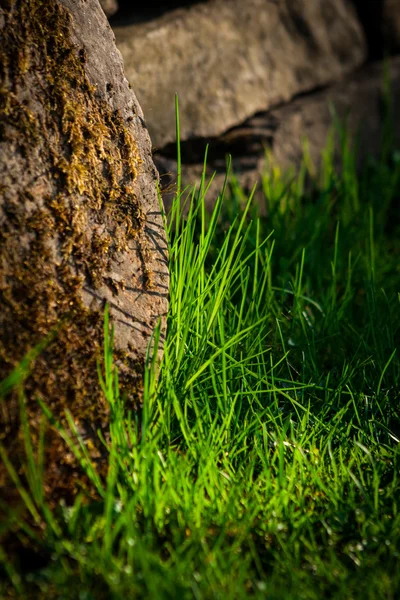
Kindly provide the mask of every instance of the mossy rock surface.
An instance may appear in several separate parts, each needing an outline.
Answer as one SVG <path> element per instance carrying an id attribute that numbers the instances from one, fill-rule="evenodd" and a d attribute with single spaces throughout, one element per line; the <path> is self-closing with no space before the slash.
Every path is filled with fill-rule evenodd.
<path id="1" fill-rule="evenodd" d="M 96 366 L 102 350 L 104 304 L 108 301 L 115 330 L 115 351 L 128 408 L 140 407 L 144 358 L 149 339 L 160 317 L 165 327 L 168 286 L 166 239 L 157 197 L 157 172 L 151 159 L 151 144 L 140 107 L 124 76 L 122 60 L 114 42 L 114 37 L 97 0 L 7 0 L 0 5 L 0 378 L 4 379 L 29 351 L 57 329 L 56 335 L 34 362 L 24 388 L 29 423 L 35 442 L 43 415 L 36 398 L 40 397 L 64 424 L 66 408 L 71 412 L 94 460 L 101 460 L 101 445 L 96 432 L 108 429 L 109 409 L 100 390 Z M 46 494 L 54 499 L 74 495 L 83 485 L 72 456 L 67 452 L 58 434 L 50 429 L 46 433 Z M 1 402 L 0 440 L 22 476 L 24 451 L 18 395 L 11 392 Z M 11 488 L 4 466 L 0 465 L 0 496 L 7 495 Z"/>

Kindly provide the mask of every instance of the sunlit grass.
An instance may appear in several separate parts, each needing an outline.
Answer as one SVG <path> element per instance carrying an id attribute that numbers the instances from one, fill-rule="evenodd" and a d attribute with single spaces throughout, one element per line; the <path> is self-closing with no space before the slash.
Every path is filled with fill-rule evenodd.
<path id="1" fill-rule="evenodd" d="M 112 336 L 106 312 L 104 357 L 99 376 L 111 409 L 108 480 L 102 481 L 85 453 L 84 445 L 60 430 L 97 489 L 100 501 L 87 505 L 79 497 L 74 505 L 52 513 L 45 505 L 40 484 L 43 454 L 30 446 L 28 422 L 23 417 L 30 489 L 24 489 L 15 472 L 15 481 L 33 519 L 43 527 L 42 540 L 22 522 L 3 523 L 25 539 L 35 537 L 34 543 L 49 559 L 39 570 L 21 569 L 0 552 L 4 569 L 3 596 L 13 588 L 19 597 L 74 598 L 269 598 L 278 599 L 363 598 L 396 598 L 400 588 L 399 442 L 400 220 L 400 158 L 393 150 L 367 165 L 361 175 L 357 173 L 351 147 L 343 135 L 341 167 L 335 166 L 332 142 L 327 145 L 321 169 L 311 178 L 307 159 L 298 174 L 284 174 L 272 163 L 260 184 L 268 216 L 260 217 L 256 202 L 231 181 L 222 191 L 210 216 L 203 207 L 208 185 L 205 174 L 196 188 L 181 191 L 166 222 L 170 256 L 170 306 L 163 360 L 159 372 L 150 354 L 146 371 L 143 411 L 136 415 L 125 412 L 112 359 Z M 16 372 L 1 389 L 3 393 L 19 382 Z M 180 204 L 188 196 L 189 209 L 185 217 Z M 43 402 L 44 418 L 53 418 Z"/>

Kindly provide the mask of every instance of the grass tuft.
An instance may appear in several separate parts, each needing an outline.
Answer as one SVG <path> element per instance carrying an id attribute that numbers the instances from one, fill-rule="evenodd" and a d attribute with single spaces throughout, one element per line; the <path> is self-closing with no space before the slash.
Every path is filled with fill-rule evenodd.
<path id="1" fill-rule="evenodd" d="M 72 507 L 62 506 L 53 514 L 46 507 L 40 482 L 43 450 L 31 447 L 26 419 L 22 418 L 27 452 L 29 490 L 14 475 L 22 500 L 42 530 L 39 537 L 10 510 L 1 528 L 35 544 L 49 559 L 37 569 L 10 561 L 0 548 L 4 576 L 0 588 L 3 598 L 12 593 L 25 597 L 68 598 L 266 598 L 277 599 L 362 598 L 396 598 L 400 591 L 399 559 L 400 545 L 400 481 L 399 338 L 400 162 L 396 153 L 386 148 L 379 160 L 370 159 L 361 174 L 356 171 L 354 152 L 342 130 L 340 169 L 333 160 L 333 135 L 329 139 L 320 170 L 310 167 L 308 156 L 298 174 L 283 173 L 271 162 L 261 182 L 268 216 L 261 216 L 252 194 L 247 198 L 234 179 L 228 178 L 211 214 L 205 212 L 205 197 L 209 191 L 205 167 L 199 186 L 179 191 L 167 221 L 171 284 L 167 334 L 161 367 L 149 351 L 146 369 L 142 414 L 127 413 L 118 386 L 118 374 L 113 363 L 113 335 L 105 312 L 104 361 L 99 367 L 99 381 L 111 408 L 108 475 L 105 482 L 99 478 L 78 435 L 59 430 L 99 492 L 99 502 L 86 504 L 80 496 Z M 12 458 L 1 451 L 12 475 Z M 190 206 L 185 217 L 181 208 L 184 197 Z M 44 417 L 57 424 L 43 403 Z M 159 330 L 155 331 L 153 347 L 158 348 Z M 0 389 L 9 389 L 10 379 Z"/>

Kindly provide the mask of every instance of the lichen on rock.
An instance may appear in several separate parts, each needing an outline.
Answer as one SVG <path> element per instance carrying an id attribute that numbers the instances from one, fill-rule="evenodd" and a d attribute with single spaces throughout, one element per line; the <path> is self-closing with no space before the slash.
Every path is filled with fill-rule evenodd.
<path id="1" fill-rule="evenodd" d="M 31 374 L 25 384 L 29 422 L 34 436 L 38 435 L 42 415 L 35 396 L 41 396 L 56 416 L 65 424 L 65 409 L 70 410 L 83 437 L 90 438 L 93 458 L 99 457 L 96 429 L 107 430 L 109 412 L 98 383 L 96 365 L 101 353 L 104 303 L 108 299 L 119 315 L 134 297 L 124 290 L 140 285 L 142 296 L 146 291 L 146 282 L 154 266 L 146 230 L 147 212 L 154 212 L 156 200 L 156 174 L 151 162 L 147 132 L 139 135 L 139 125 L 131 126 L 139 110 L 123 76 L 121 63 L 105 18 L 97 2 L 74 3 L 70 0 L 8 0 L 0 10 L 0 255 L 0 378 L 5 377 L 31 349 L 56 328 L 57 336 L 33 363 Z M 131 338 L 136 314 L 124 318 L 132 329 L 118 336 L 124 325 L 121 318 L 117 324 L 116 355 L 123 370 L 122 383 L 132 408 L 139 405 L 144 353 Z M 70 456 L 62 466 L 67 455 L 57 434 L 49 432 L 48 439 L 46 487 L 49 493 L 76 493 L 79 486 L 71 474 L 75 467 Z M 14 392 L 2 402 L 1 441 L 22 464 L 22 444 L 17 396 Z M 96 48 L 112 43 L 108 51 L 117 66 L 114 84 L 95 60 Z M 89 16 L 88 41 L 79 39 L 79 20 Z M 143 336 L 149 337 L 157 315 L 152 313 Z M 166 311 L 166 293 L 159 302 L 158 317 Z M 0 467 L 0 486 L 7 484 L 5 470 Z M 167 282 L 166 267 L 164 260 L 162 280 Z M 125 267 L 132 263 L 132 273 Z"/>

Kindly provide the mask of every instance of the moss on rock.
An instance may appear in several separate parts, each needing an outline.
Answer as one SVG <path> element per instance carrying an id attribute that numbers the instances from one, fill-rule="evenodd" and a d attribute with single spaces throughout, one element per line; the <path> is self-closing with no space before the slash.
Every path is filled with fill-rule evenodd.
<path id="1" fill-rule="evenodd" d="M 137 146 L 119 111 L 114 109 L 87 78 L 85 47 L 76 45 L 71 34 L 71 15 L 60 0 L 8 0 L 0 10 L 0 276 L 0 379 L 4 378 L 32 348 L 57 327 L 58 335 L 35 361 L 25 385 L 28 416 L 34 439 L 39 435 L 42 414 L 35 396 L 40 396 L 59 419 L 65 424 L 65 409 L 70 410 L 82 435 L 91 441 L 88 447 L 94 460 L 101 456 L 96 430 L 107 430 L 109 412 L 98 385 L 96 367 L 102 344 L 103 314 L 99 304 L 88 305 L 83 299 L 82 289 L 95 290 L 108 281 L 110 265 L 143 230 L 145 218 L 135 195 L 133 184 L 141 164 Z M 61 496 L 73 496 L 84 482 L 76 474 L 76 464 L 56 433 L 50 430 L 47 435 L 45 492 L 54 500 Z M 23 473 L 23 444 L 17 395 L 13 393 L 2 402 L 0 439 Z M 124 386 L 129 392 L 132 406 L 138 406 L 143 362 L 120 350 L 119 359 L 126 364 Z M 0 465 L 0 485 L 5 491 L 9 483 L 4 467 Z"/>

